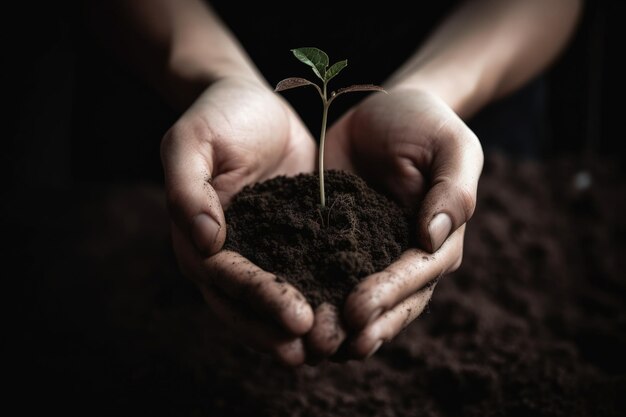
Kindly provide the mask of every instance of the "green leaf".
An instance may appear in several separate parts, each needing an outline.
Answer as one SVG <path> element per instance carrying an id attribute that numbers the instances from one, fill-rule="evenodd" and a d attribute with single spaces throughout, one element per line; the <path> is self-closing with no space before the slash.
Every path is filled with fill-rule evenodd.
<path id="1" fill-rule="evenodd" d="M 387 94 L 387 91 L 382 87 L 377 85 L 369 84 L 360 84 L 354 85 L 348 87 L 342 88 L 332 92 L 330 97 L 329 102 L 331 102 L 340 95 L 346 93 L 364 91 L 378 91 L 383 92 Z"/>
<path id="2" fill-rule="evenodd" d="M 386 93 L 383 87 L 377 85 L 369 84 L 360 84 L 358 85 L 354 85 L 347 87 L 338 89 L 333 95 L 337 95 L 350 92 L 365 91 L 381 91 Z"/>
<path id="3" fill-rule="evenodd" d="M 328 68 L 329 60 L 328 55 L 320 49 L 312 47 L 306 47 L 304 48 L 297 48 L 291 50 L 295 57 L 305 64 L 311 66 L 315 74 L 324 82 L 327 66 Z"/>
<path id="4" fill-rule="evenodd" d="M 327 82 L 337 75 L 337 74 L 347 66 L 347 60 L 343 60 L 338 62 L 334 64 L 326 71 L 325 76 L 325 81 Z"/>
<path id="5" fill-rule="evenodd" d="M 306 79 L 297 77 L 292 77 L 280 81 L 276 86 L 274 91 L 278 92 L 299 87 L 310 85 L 316 88 L 316 89 L 323 99 L 323 93 L 318 85 Z"/>
<path id="6" fill-rule="evenodd" d="M 302 78 L 296 77 L 292 77 L 280 81 L 276 86 L 274 91 L 277 92 L 308 85 L 316 85 L 309 80 Z"/>

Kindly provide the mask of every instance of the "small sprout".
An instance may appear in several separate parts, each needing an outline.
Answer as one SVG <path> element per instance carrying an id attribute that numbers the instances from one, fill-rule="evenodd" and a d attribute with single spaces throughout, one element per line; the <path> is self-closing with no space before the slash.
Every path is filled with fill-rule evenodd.
<path id="1" fill-rule="evenodd" d="M 328 82 L 347 66 L 347 60 L 339 61 L 329 67 L 329 59 L 327 54 L 318 48 L 310 47 L 305 48 L 299 48 L 291 50 L 295 57 L 302 62 L 311 67 L 316 76 L 322 81 L 322 87 L 315 83 L 303 78 L 295 77 L 288 78 L 281 81 L 276 85 L 275 91 L 278 92 L 294 88 L 310 85 L 316 88 L 323 102 L 322 124 L 320 134 L 318 162 L 319 160 L 319 170 L 320 204 L 323 209 L 326 205 L 324 183 L 324 149 L 328 109 L 335 98 L 345 93 L 361 91 L 385 91 L 382 87 L 371 84 L 364 84 L 354 85 L 336 90 L 331 92 L 329 99 L 327 93 L 327 86 Z"/>

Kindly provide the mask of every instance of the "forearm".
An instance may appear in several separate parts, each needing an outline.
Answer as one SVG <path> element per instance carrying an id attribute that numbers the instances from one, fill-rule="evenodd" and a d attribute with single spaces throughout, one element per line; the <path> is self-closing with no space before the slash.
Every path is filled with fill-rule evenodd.
<path id="1" fill-rule="evenodd" d="M 107 2 L 90 1 L 95 30 L 104 43 L 146 78 L 175 106 L 183 109 L 190 104 L 200 91 L 218 79 L 228 76 L 239 76 L 261 81 L 262 77 L 235 38 L 203 0 L 116 0 Z"/>
<path id="2" fill-rule="evenodd" d="M 412 58 L 391 77 L 387 84 L 388 88 L 414 88 L 428 91 L 440 97 L 462 117 L 469 117 L 489 102 L 513 91 L 544 69 L 559 53 L 575 28 L 582 6 L 582 0 L 470 0 L 444 21 Z"/>

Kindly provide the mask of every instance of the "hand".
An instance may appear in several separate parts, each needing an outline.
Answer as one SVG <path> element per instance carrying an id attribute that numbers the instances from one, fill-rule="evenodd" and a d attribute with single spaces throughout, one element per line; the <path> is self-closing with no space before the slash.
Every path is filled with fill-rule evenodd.
<path id="1" fill-rule="evenodd" d="M 224 211 L 234 195 L 246 185 L 282 174 L 289 175 L 314 170 L 317 145 L 290 106 L 281 98 L 259 82 L 242 79 L 224 79 L 211 84 L 166 134 L 162 142 L 161 153 L 165 176 L 165 186 L 169 210 L 171 215 L 174 247 L 181 270 L 198 285 L 207 302 L 219 319 L 247 344 L 256 349 L 271 352 L 285 363 L 298 364 L 304 361 L 304 349 L 301 337 L 311 329 L 314 319 L 311 307 L 292 285 L 276 281 L 274 275 L 262 270 L 234 252 L 220 251 L 226 236 Z"/>
<path id="2" fill-rule="evenodd" d="M 333 344 L 327 343 L 326 351 L 334 351 L 343 343 L 337 355 L 346 358 L 365 358 L 374 353 L 384 341 L 392 339 L 409 323 L 421 314 L 432 294 L 437 278 L 458 268 L 462 259 L 464 224 L 472 216 L 475 206 L 477 185 L 483 162 L 483 153 L 477 137 L 445 103 L 436 97 L 418 90 L 398 89 L 385 94 L 374 94 L 344 116 L 328 131 L 326 157 L 328 168 L 342 169 L 358 173 L 370 184 L 388 194 L 398 202 L 416 213 L 419 247 L 408 250 L 396 261 L 383 271 L 373 274 L 357 285 L 347 299 L 343 309 L 343 321 L 347 327 L 340 334 L 350 334 L 347 341 L 337 337 Z M 329 322 L 328 331 L 339 324 Z"/>

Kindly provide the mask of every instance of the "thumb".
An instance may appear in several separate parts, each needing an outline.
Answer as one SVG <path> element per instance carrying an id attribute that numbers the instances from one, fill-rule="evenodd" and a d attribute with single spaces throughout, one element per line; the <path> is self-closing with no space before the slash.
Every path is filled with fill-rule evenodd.
<path id="1" fill-rule="evenodd" d="M 217 194 L 211 183 L 213 172 L 213 159 L 212 150 L 205 140 L 195 140 L 197 130 L 179 122 L 166 133 L 161 144 L 161 157 L 164 170 L 167 205 L 173 221 L 188 238 L 203 257 L 207 257 L 219 251 L 223 246 L 226 236 L 226 224 L 222 207 Z"/>
<path id="2" fill-rule="evenodd" d="M 475 209 L 478 181 L 482 170 L 484 157 L 480 144 L 476 136 L 464 124 L 461 129 L 451 129 L 446 137 L 439 137 L 438 143 L 442 144 L 440 148 L 435 151 L 432 163 L 432 180 L 429 188 L 422 202 L 418 215 L 418 239 L 421 247 L 431 252 L 437 251 L 448 237 L 456 230 L 470 219 Z"/>

